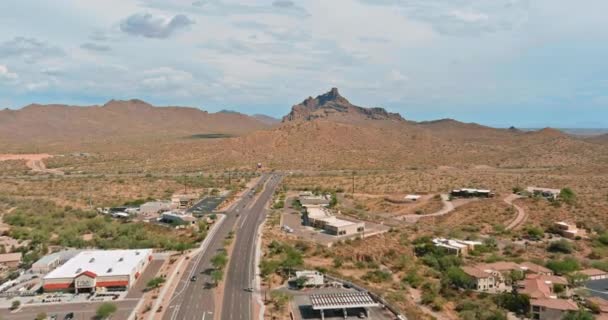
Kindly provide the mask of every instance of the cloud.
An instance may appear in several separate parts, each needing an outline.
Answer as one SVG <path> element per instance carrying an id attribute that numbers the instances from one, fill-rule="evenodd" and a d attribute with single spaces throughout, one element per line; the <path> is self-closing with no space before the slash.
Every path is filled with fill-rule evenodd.
<path id="1" fill-rule="evenodd" d="M 147 13 L 133 14 L 121 22 L 120 26 L 120 30 L 131 35 L 147 37 L 148 38 L 156 38 L 160 39 L 169 37 L 177 31 L 194 24 L 194 21 L 182 14 L 178 14 L 171 18 L 160 16 L 156 16 Z"/>
<path id="2" fill-rule="evenodd" d="M 292 1 L 288 0 L 276 0 L 271 4 L 275 7 L 282 8 L 290 8 L 295 6 L 295 5 Z"/>
<path id="3" fill-rule="evenodd" d="M 192 74 L 188 72 L 168 67 L 164 67 L 160 68 L 147 70 L 143 72 L 144 78 L 141 82 L 144 88 L 153 89 L 166 89 L 179 88 L 184 86 L 188 83 L 193 81 L 194 78 Z"/>
<path id="4" fill-rule="evenodd" d="M 109 36 L 103 31 L 94 31 L 89 37 L 90 40 L 95 41 L 107 41 L 109 40 Z"/>
<path id="5" fill-rule="evenodd" d="M 111 50 L 111 48 L 110 47 L 106 45 L 102 45 L 94 43 L 90 43 L 89 42 L 85 43 L 80 46 L 81 48 L 89 51 L 98 52 L 107 52 Z"/>
<path id="6" fill-rule="evenodd" d="M 4 42 L 0 44 L 0 58 L 6 58 L 17 57 L 22 59 L 28 63 L 35 63 L 41 60 L 48 58 L 64 56 L 65 54 L 61 48 L 47 44 L 34 38 L 16 37 L 11 40 Z"/>
<path id="7" fill-rule="evenodd" d="M 14 80 L 18 79 L 18 75 L 16 73 L 12 72 L 10 72 L 8 68 L 6 66 L 2 65 L 0 65 L 0 80 L 4 79 L 5 80 Z"/>

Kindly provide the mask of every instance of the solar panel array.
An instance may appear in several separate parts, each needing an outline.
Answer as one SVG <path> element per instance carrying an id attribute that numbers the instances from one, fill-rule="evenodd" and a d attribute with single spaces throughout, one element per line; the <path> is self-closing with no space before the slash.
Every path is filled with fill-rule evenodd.
<path id="1" fill-rule="evenodd" d="M 362 292 L 353 292 L 349 293 L 342 293 L 320 294 L 314 294 L 310 296 L 310 301 L 311 299 L 313 309 L 317 310 L 322 309 L 330 309 L 366 307 L 376 306 L 377 304 L 368 293 Z"/>

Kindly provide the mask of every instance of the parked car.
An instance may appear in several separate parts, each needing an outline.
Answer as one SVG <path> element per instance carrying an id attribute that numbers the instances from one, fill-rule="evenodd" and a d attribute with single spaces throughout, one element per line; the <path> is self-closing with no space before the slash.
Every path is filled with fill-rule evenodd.
<path id="1" fill-rule="evenodd" d="M 75 317 L 74 312 L 69 312 L 69 314 L 68 312 L 64 318 L 64 320 L 73 320 Z"/>
<path id="2" fill-rule="evenodd" d="M 197 276 L 192 276 L 190 280 L 190 281 L 195 282 L 197 280 Z"/>

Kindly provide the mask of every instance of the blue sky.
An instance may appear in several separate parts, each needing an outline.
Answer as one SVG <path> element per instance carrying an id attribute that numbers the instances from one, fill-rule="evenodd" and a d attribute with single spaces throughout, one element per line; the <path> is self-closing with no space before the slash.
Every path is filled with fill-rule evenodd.
<path id="1" fill-rule="evenodd" d="M 608 127 L 608 18 L 608 1 L 600 0 L 276 0 L 108 0 L 100 1 L 60 0 L 2 0 L 0 6 L 0 107 L 18 108 L 31 103 L 101 104 L 111 99 L 139 98 L 155 104 L 193 106 L 212 111 L 227 109 L 280 116 L 288 112 L 291 105 L 336 86 L 353 103 L 364 106 L 381 106 L 414 120 L 427 120 L 447 117 L 496 126 L 541 127 Z"/>

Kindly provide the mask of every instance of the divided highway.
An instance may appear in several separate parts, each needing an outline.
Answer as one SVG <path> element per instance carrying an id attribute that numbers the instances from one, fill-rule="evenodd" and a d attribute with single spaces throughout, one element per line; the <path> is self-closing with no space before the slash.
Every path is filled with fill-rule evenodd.
<path id="1" fill-rule="evenodd" d="M 222 224 L 210 240 L 208 247 L 198 255 L 192 258 L 187 268 L 180 278 L 178 286 L 164 315 L 164 320 L 238 319 L 250 319 L 251 309 L 251 293 L 244 292 L 244 288 L 251 287 L 255 275 L 253 271 L 254 265 L 255 239 L 257 228 L 265 218 L 265 205 L 271 198 L 280 181 L 280 175 L 263 175 L 254 189 L 265 187 L 258 196 L 248 191 L 227 214 Z M 235 232 L 236 240 L 228 267 L 228 272 L 225 281 L 224 309 L 215 311 L 215 296 L 213 288 L 209 284 L 213 282 L 210 276 L 212 268 L 211 260 L 223 247 L 224 240 L 233 229 Z M 191 275 L 197 275 L 197 281 L 191 281 Z M 241 274 L 245 269 L 252 274 Z M 222 312 L 221 318 L 216 312 Z M 245 313 L 239 317 L 237 313 Z M 228 314 L 233 313 L 234 318 Z M 232 307 L 227 307 L 230 303 Z"/>

